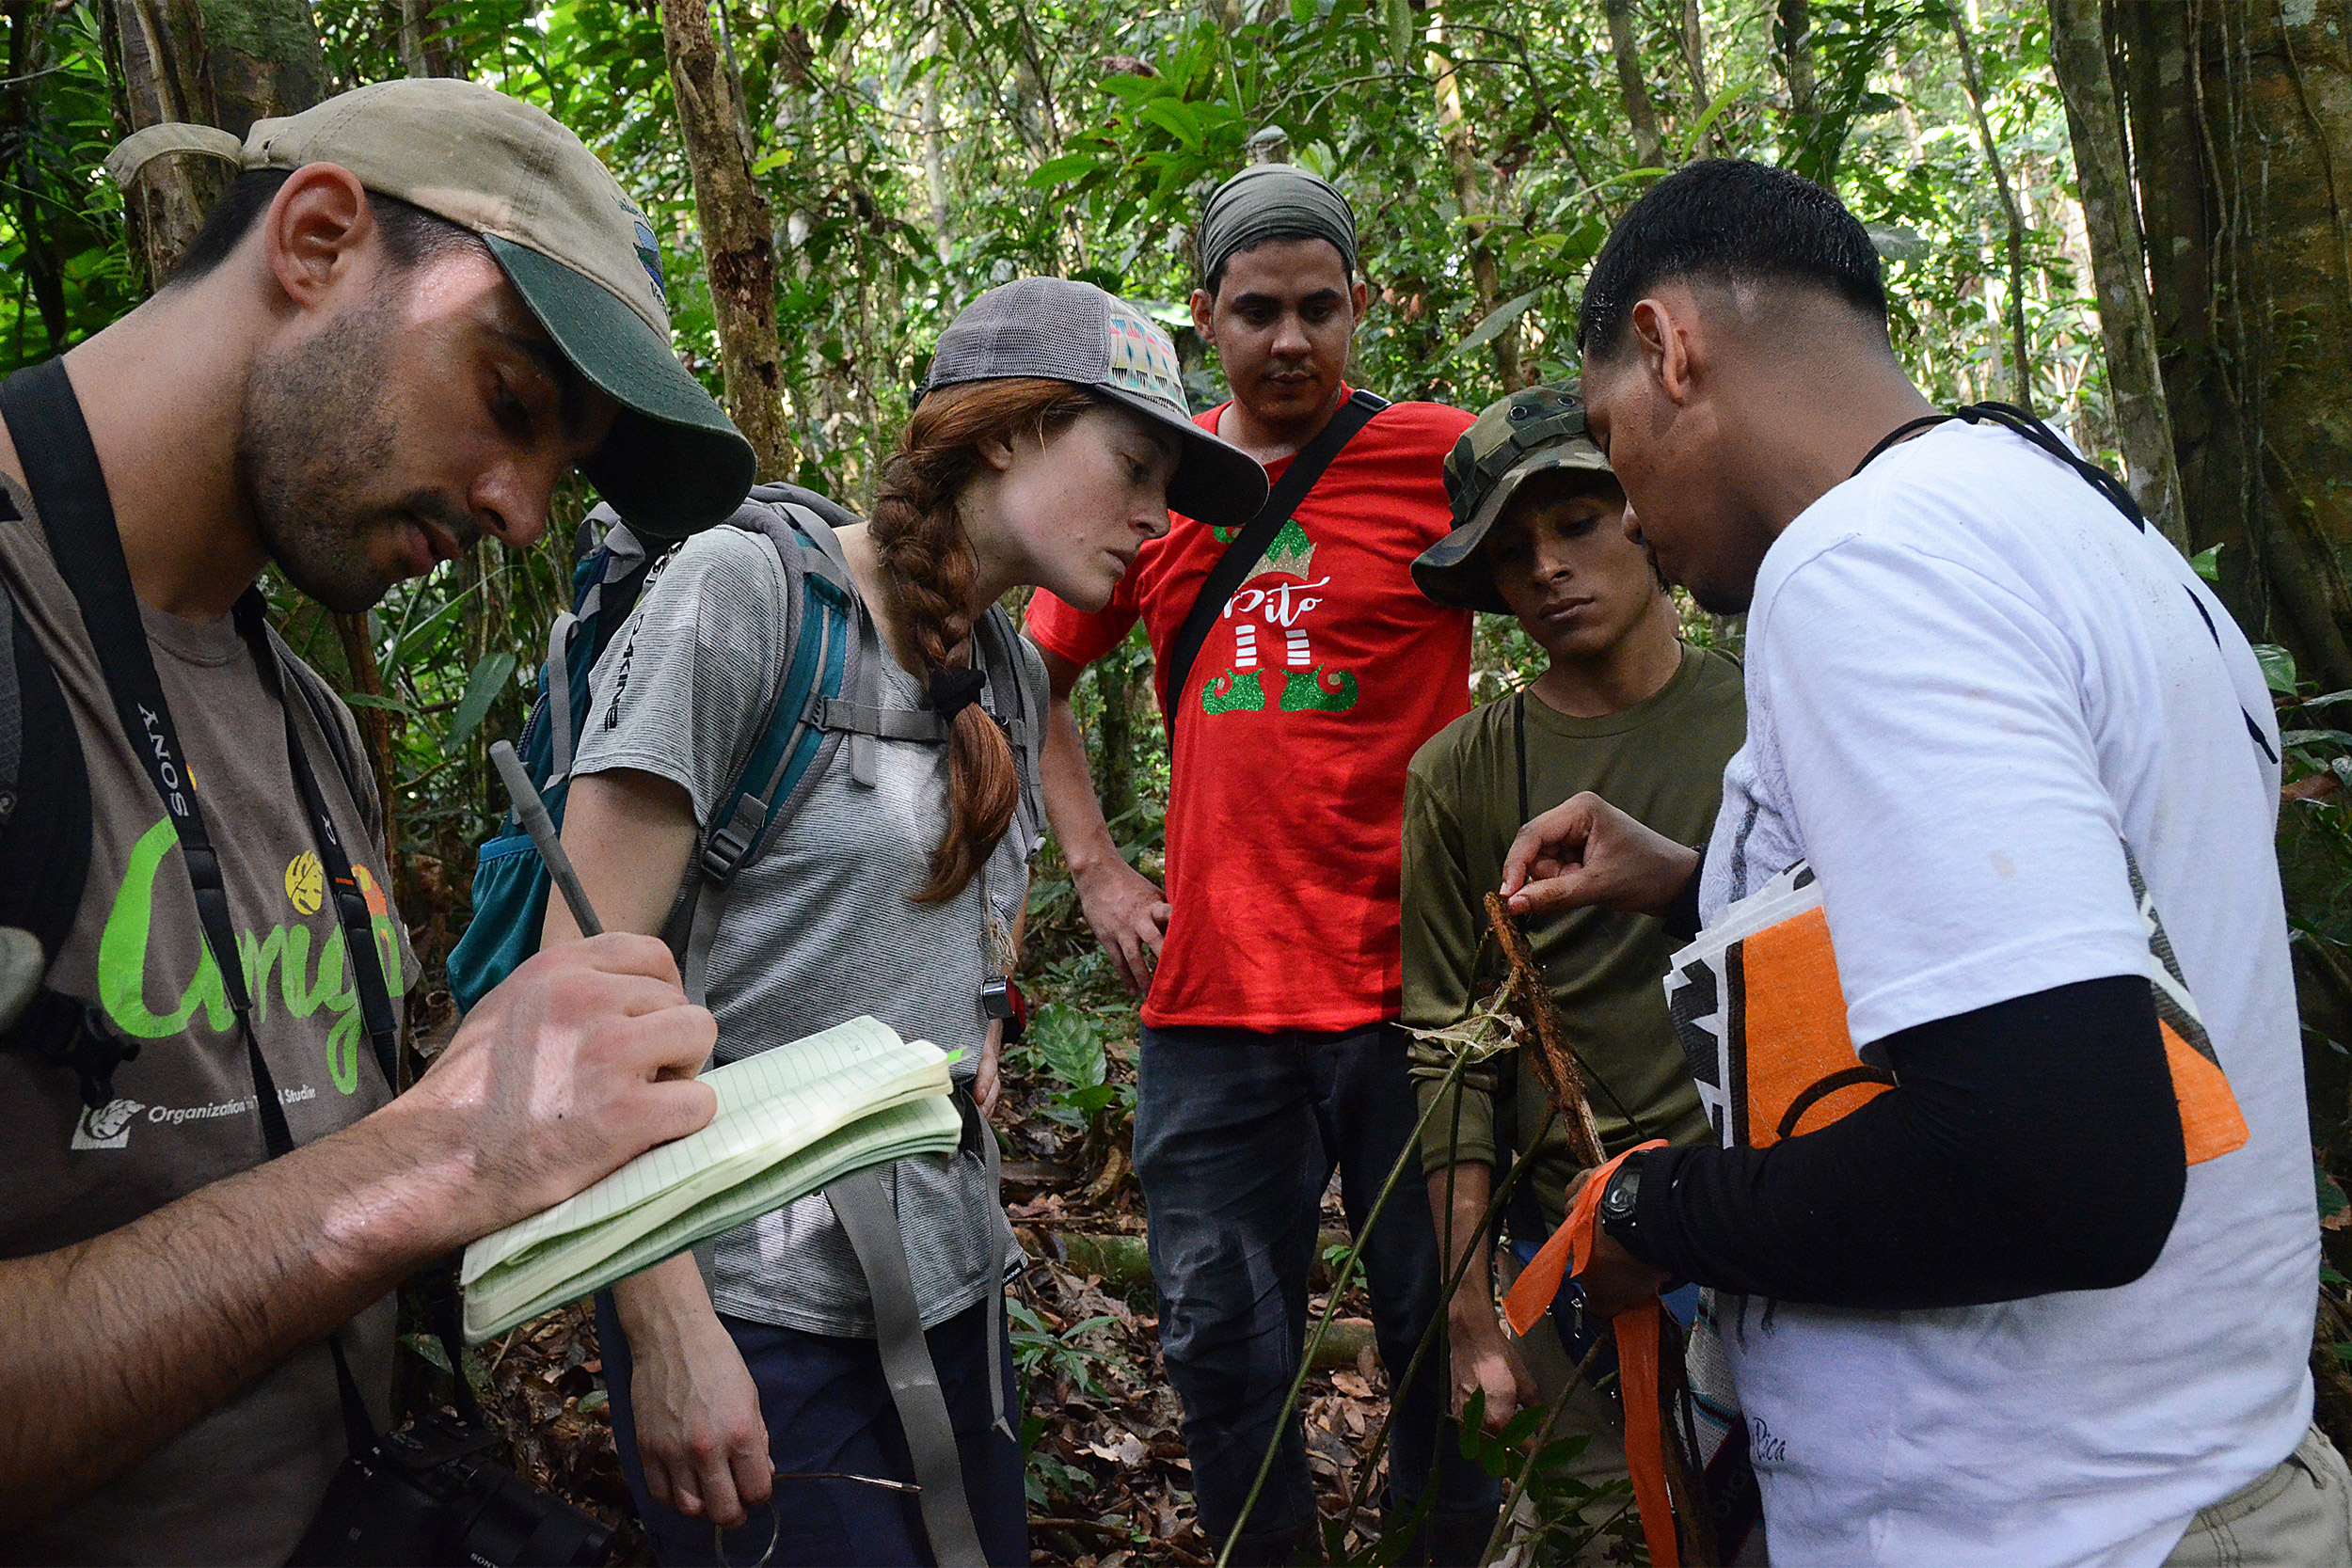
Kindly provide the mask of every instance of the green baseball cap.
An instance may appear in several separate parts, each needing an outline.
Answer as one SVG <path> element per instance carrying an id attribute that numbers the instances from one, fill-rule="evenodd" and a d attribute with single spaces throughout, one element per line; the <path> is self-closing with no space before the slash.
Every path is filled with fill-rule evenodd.
<path id="1" fill-rule="evenodd" d="M 347 169 L 367 188 L 427 211 L 479 235 L 566 360 L 623 410 L 606 442 L 580 467 L 604 498 L 641 534 L 670 541 L 723 520 L 741 503 L 755 477 L 755 458 L 750 445 L 678 359 L 671 344 L 658 240 L 650 224 L 584 142 L 545 112 L 485 86 L 447 77 L 382 82 L 339 95 L 294 116 L 258 120 L 244 138 L 215 127 L 173 122 L 148 127 L 119 145 L 106 161 L 107 174 L 125 187 L 151 158 L 191 151 L 225 159 L 242 170 L 284 169 L 328 162 Z"/>
<path id="2" fill-rule="evenodd" d="M 1449 607 L 1510 613 L 1496 589 L 1482 548 L 1486 536 L 1522 485 L 1534 475 L 1553 470 L 1609 471 L 1609 461 L 1586 433 L 1584 405 L 1570 388 L 1536 387 L 1517 391 L 1488 406 L 1456 442 L 1442 467 L 1455 527 L 1446 537 L 1423 552 L 1411 565 L 1413 579 L 1427 598 Z"/>

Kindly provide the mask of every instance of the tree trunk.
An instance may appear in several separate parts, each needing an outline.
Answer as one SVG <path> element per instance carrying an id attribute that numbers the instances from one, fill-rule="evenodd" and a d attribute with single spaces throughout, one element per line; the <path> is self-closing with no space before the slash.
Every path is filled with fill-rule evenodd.
<path id="1" fill-rule="evenodd" d="M 119 54 L 115 65 L 134 130 L 167 120 L 213 124 L 242 137 L 259 119 L 298 112 L 316 102 L 327 78 L 320 41 L 302 0 L 108 0 L 114 6 Z M 177 155 L 151 161 L 125 194 L 126 213 L 152 289 L 167 278 L 200 226 L 203 214 L 226 186 L 229 171 L 215 159 Z"/>
<path id="2" fill-rule="evenodd" d="M 1101 710 L 1099 721 L 1100 761 L 1097 772 L 1097 788 L 1104 819 L 1113 826 L 1114 836 L 1128 830 L 1123 818 L 1135 804 L 1135 760 L 1138 740 L 1134 715 L 1133 665 L 1122 650 L 1112 657 L 1097 661 L 1091 666 Z"/>
<path id="3" fill-rule="evenodd" d="M 1662 143 L 1655 109 L 1646 88 L 1632 16 L 1632 0 L 1604 0 L 1603 8 L 1611 38 L 1612 48 L 1629 123 L 1634 140 L 1637 164 L 1643 167 L 1661 167 L 1663 163 Z"/>
<path id="4" fill-rule="evenodd" d="M 919 114 L 925 171 L 935 252 L 943 267 L 948 267 L 952 258 L 954 236 L 952 196 L 946 169 L 946 138 L 940 109 L 936 70 L 925 72 L 919 89 Z M 926 47 L 932 59 L 939 58 L 942 43 L 939 28 L 931 29 Z M 961 302 L 951 270 L 948 279 L 952 297 Z"/>
<path id="5" fill-rule="evenodd" d="M 405 74 L 412 78 L 427 77 L 433 74 L 425 51 L 428 8 L 423 0 L 399 0 L 398 50 Z"/>
<path id="6" fill-rule="evenodd" d="M 1485 214 L 1486 201 L 1482 190 L 1474 140 L 1463 106 L 1458 77 L 1444 46 L 1443 20 L 1433 8 L 1430 15 L 1428 65 L 1433 74 L 1438 133 L 1452 172 L 1454 194 L 1470 241 L 1470 261 L 1478 321 L 1494 310 L 1501 299 L 1500 264 L 1487 235 L 1492 224 Z M 1497 372 L 1507 390 L 1521 385 L 1517 324 L 1497 336 L 1489 345 Z"/>
<path id="7" fill-rule="evenodd" d="M 1699 0 L 1683 0 L 1681 51 L 1686 72 L 1692 87 L 1693 122 L 1705 119 L 1710 108 L 1710 97 L 1705 60 L 1706 37 Z"/>
<path id="8" fill-rule="evenodd" d="M 381 846 L 386 866 L 397 882 L 400 873 L 399 836 L 392 751 L 392 714 L 379 706 L 360 705 L 356 712 L 367 746 L 378 793 L 383 837 Z M 369 631 L 370 613 L 363 611 L 353 614 L 335 614 L 332 619 L 355 690 L 380 698 L 383 690 L 380 668 Z"/>
<path id="9" fill-rule="evenodd" d="M 1791 150 L 1784 164 L 1804 172 L 1826 186 L 1834 186 L 1834 168 L 1823 167 L 1821 150 L 1818 146 L 1821 133 L 1808 0 L 1777 0 L 1774 15 L 1774 54 L 1788 91 Z"/>
<path id="10" fill-rule="evenodd" d="M 2352 343 L 2352 285 L 2339 152 L 2352 129 L 2352 44 L 2315 14 L 2291 24 L 2275 0 L 2245 7 L 2203 0 L 2193 6 L 2118 6 L 2109 25 L 2126 48 L 2125 72 L 2146 233 L 2164 238 L 2152 257 L 2152 306 L 2174 433 L 2185 515 L 2193 546 L 2222 544 L 2222 591 L 2249 634 L 2288 644 L 2304 672 L 2333 690 L 2352 687 L 2352 655 L 2342 625 L 2348 602 L 2339 553 L 2352 539 L 2352 499 L 2335 491 L 2332 479 L 2352 467 L 2352 388 L 2340 369 Z"/>
<path id="11" fill-rule="evenodd" d="M 1964 16 L 1956 10 L 1953 15 L 1953 31 L 1962 62 L 1964 95 L 2006 217 L 2009 264 L 2008 312 L 2011 341 L 2010 356 L 2014 403 L 2032 413 L 2032 363 L 2025 315 L 2023 249 L 2026 225 L 1982 104 L 1983 89 Z"/>
<path id="12" fill-rule="evenodd" d="M 760 480 L 784 479 L 793 471 L 785 420 L 775 318 L 775 270 L 771 212 L 753 175 L 744 114 L 713 37 L 707 0 L 660 0 L 661 25 L 678 118 L 689 163 L 717 326 L 728 414 L 755 449 Z"/>
<path id="13" fill-rule="evenodd" d="M 2160 369 L 2137 212 L 2133 203 L 2128 156 L 2111 73 L 2106 36 L 2096 0 L 2051 0 L 2053 67 L 2066 104 L 2102 329 L 2112 416 L 2134 495 L 2146 515 L 2186 554 L 2190 538 L 2183 515 L 2170 416 Z"/>

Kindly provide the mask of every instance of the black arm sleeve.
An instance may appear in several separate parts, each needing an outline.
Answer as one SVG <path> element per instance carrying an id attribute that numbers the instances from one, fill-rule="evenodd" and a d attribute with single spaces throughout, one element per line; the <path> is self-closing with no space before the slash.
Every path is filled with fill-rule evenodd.
<path id="1" fill-rule="evenodd" d="M 1899 1084 L 1829 1127 L 1759 1149 L 1677 1148 L 1644 1155 L 1634 1241 L 1644 1260 L 1702 1284 L 1793 1302 L 1866 1308 L 1919 1308 L 1985 1304 L 2056 1291 L 2120 1287 L 2144 1275 L 2160 1254 L 2183 1198 L 2185 1170 L 2182 1130 L 2148 980 L 2121 976 L 2062 986 L 1908 1030 L 1882 1042 Z"/>
<path id="2" fill-rule="evenodd" d="M 1699 859 L 1674 902 L 1661 918 L 1668 940 L 1678 947 L 1694 941 L 1702 929 L 1699 903 L 1699 892 L 1705 867 L 1706 847 L 1700 846 Z"/>

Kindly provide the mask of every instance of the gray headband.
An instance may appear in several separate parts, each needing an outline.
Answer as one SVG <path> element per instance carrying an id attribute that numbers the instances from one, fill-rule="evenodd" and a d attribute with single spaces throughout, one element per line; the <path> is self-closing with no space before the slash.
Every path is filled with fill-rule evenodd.
<path id="1" fill-rule="evenodd" d="M 1289 164 L 1269 163 L 1248 167 L 1225 182 L 1208 200 L 1200 228 L 1199 256 L 1203 281 L 1216 277 L 1233 254 L 1274 239 L 1324 239 L 1338 248 L 1351 276 L 1359 271 L 1355 216 L 1344 196 L 1327 181 Z"/>

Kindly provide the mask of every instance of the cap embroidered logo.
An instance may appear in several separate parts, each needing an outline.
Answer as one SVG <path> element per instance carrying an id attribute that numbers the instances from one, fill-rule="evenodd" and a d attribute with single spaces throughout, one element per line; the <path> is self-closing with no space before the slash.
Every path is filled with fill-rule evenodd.
<path id="1" fill-rule="evenodd" d="M 641 216 L 633 219 L 633 231 L 638 258 L 648 277 L 656 302 L 665 302 L 665 282 L 657 238 L 649 224 Z"/>

